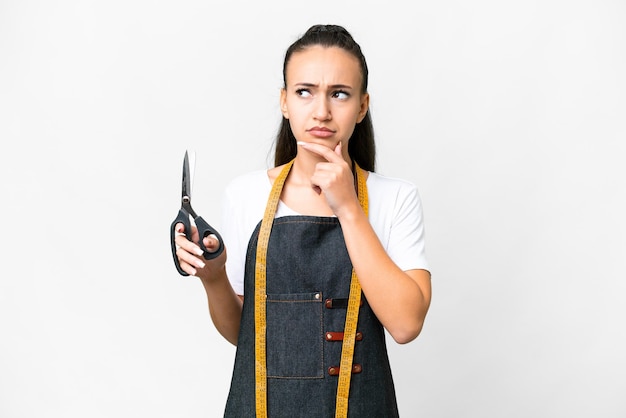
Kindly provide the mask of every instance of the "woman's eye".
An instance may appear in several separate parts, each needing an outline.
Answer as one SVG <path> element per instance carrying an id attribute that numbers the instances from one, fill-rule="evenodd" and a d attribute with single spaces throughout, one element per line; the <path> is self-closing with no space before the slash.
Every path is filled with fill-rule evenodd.
<path id="1" fill-rule="evenodd" d="M 349 94 L 347 92 L 343 91 L 337 91 L 333 93 L 333 97 L 341 100 L 345 100 L 349 98 Z"/>
<path id="2" fill-rule="evenodd" d="M 311 95 L 310 91 L 306 89 L 297 89 L 296 92 L 297 95 L 301 97 L 310 97 Z"/>

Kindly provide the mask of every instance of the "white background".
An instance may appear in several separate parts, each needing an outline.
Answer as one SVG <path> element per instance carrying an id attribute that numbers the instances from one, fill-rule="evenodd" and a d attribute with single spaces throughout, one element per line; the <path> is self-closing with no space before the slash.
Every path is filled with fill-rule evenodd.
<path id="1" fill-rule="evenodd" d="M 433 271 L 434 298 L 424 331 L 415 342 L 402 346 L 388 342 L 402 417 L 626 417 L 626 308 L 624 304 L 626 261 L 626 117 L 626 4 L 619 0 L 382 2 L 365 1 L 269 2 L 162 1 L 0 0 L 0 184 L 2 231 L 0 249 L 0 417 L 221 417 L 229 382 L 235 350 L 213 330 L 200 281 L 177 275 L 170 256 L 169 227 L 179 208 L 181 163 L 185 148 L 197 151 L 194 207 L 214 226 L 220 227 L 220 194 L 234 175 L 271 165 L 271 146 L 280 118 L 278 99 L 284 50 L 313 23 L 344 24 L 361 44 L 371 71 L 372 112 L 377 136 L 379 172 L 415 181 L 422 195 L 427 229 L 427 248 Z"/>

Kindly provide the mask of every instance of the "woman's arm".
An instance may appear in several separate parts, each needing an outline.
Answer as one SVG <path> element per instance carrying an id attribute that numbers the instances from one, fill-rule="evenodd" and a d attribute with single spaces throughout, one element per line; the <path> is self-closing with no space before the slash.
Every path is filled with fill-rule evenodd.
<path id="1" fill-rule="evenodd" d="M 354 187 L 354 178 L 349 165 L 342 157 L 340 144 L 333 150 L 317 144 L 298 143 L 305 149 L 324 157 L 328 162 L 318 163 L 311 180 L 313 186 L 320 189 L 333 212 L 340 221 L 347 248 L 362 289 L 375 314 L 397 343 L 406 343 L 415 339 L 421 331 L 430 304 L 431 294 L 430 272 L 419 269 L 404 271 L 397 266 L 387 254 L 360 205 Z"/>
<path id="2" fill-rule="evenodd" d="M 428 271 L 419 269 L 403 271 L 395 264 L 387 254 L 361 208 L 357 207 L 344 210 L 339 218 L 350 257 L 364 294 L 377 317 L 395 340 L 399 343 L 407 343 L 413 340 L 420 334 L 431 301 L 431 290 L 430 275 Z"/>
<path id="3" fill-rule="evenodd" d="M 176 243 L 179 247 L 176 252 L 182 269 L 189 274 L 200 278 L 206 292 L 209 310 L 213 323 L 220 334 L 235 346 L 237 344 L 242 308 L 242 300 L 234 291 L 227 277 L 225 265 L 227 257 L 226 247 L 221 255 L 212 260 L 207 260 L 202 257 L 202 251 L 199 246 L 185 237 L 182 224 L 176 224 L 177 234 Z M 217 250 L 219 244 L 215 236 L 204 237 L 204 244 L 209 251 Z M 193 228 L 192 240 L 197 241 L 198 237 L 197 229 Z"/>

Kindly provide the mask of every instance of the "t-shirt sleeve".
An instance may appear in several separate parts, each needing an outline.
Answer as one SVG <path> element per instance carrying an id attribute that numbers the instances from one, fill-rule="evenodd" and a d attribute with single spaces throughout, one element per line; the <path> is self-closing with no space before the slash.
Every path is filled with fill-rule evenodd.
<path id="1" fill-rule="evenodd" d="M 263 217 L 265 205 L 271 186 L 268 179 L 266 170 L 258 170 L 237 177 L 228 184 L 224 192 L 222 202 L 222 228 L 221 232 L 227 251 L 226 271 L 230 282 L 235 292 L 239 295 L 244 295 L 244 276 L 248 245 L 255 228 Z"/>
<path id="2" fill-rule="evenodd" d="M 241 222 L 236 221 L 240 217 L 238 212 L 241 208 L 235 201 L 232 188 L 227 187 L 224 193 L 222 201 L 222 211 L 221 215 L 222 223 L 222 229 L 221 234 L 225 244 L 227 253 L 226 271 L 230 282 L 235 292 L 239 295 L 243 295 L 243 282 L 245 262 L 245 247 L 242 252 L 242 237 L 240 229 Z"/>
<path id="3" fill-rule="evenodd" d="M 429 264 L 426 256 L 425 241 L 425 235 L 422 204 L 418 190 L 416 186 L 410 183 L 404 183 L 399 189 L 396 197 L 389 230 L 389 238 L 387 248 L 388 253 L 391 259 L 403 270 L 421 269 L 429 270 Z"/>

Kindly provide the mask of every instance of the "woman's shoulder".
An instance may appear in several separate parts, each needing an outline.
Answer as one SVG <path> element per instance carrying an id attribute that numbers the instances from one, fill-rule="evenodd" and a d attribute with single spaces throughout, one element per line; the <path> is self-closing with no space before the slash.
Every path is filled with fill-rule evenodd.
<path id="1" fill-rule="evenodd" d="M 225 191 L 225 199 L 233 204 L 237 204 L 246 202 L 250 202 L 257 199 L 265 199 L 271 186 L 268 177 L 267 170 L 263 169 L 259 169 L 241 174 L 235 177 L 228 182 Z"/>
<path id="2" fill-rule="evenodd" d="M 282 171 L 285 165 L 281 165 L 268 169 L 260 169 L 241 174 L 232 179 L 225 189 L 230 190 L 248 190 L 254 188 L 260 191 L 264 192 L 270 189 L 272 184 Z"/>
<path id="3" fill-rule="evenodd" d="M 368 178 L 367 180 L 368 190 L 377 192 L 378 193 L 410 193 L 417 190 L 416 184 L 408 180 L 400 178 L 389 176 L 374 172 L 369 172 Z"/>
<path id="4" fill-rule="evenodd" d="M 385 218 L 389 215 L 395 214 L 393 216 L 415 210 L 421 208 L 421 199 L 416 184 L 408 180 L 370 172 L 367 183 L 368 189 L 370 212 L 374 218 L 379 217 Z"/>
<path id="5" fill-rule="evenodd" d="M 269 185 L 268 170 L 263 169 L 256 170 L 237 175 L 229 181 L 225 189 L 229 191 L 248 190 L 251 188 L 256 188 L 265 185 Z"/>

